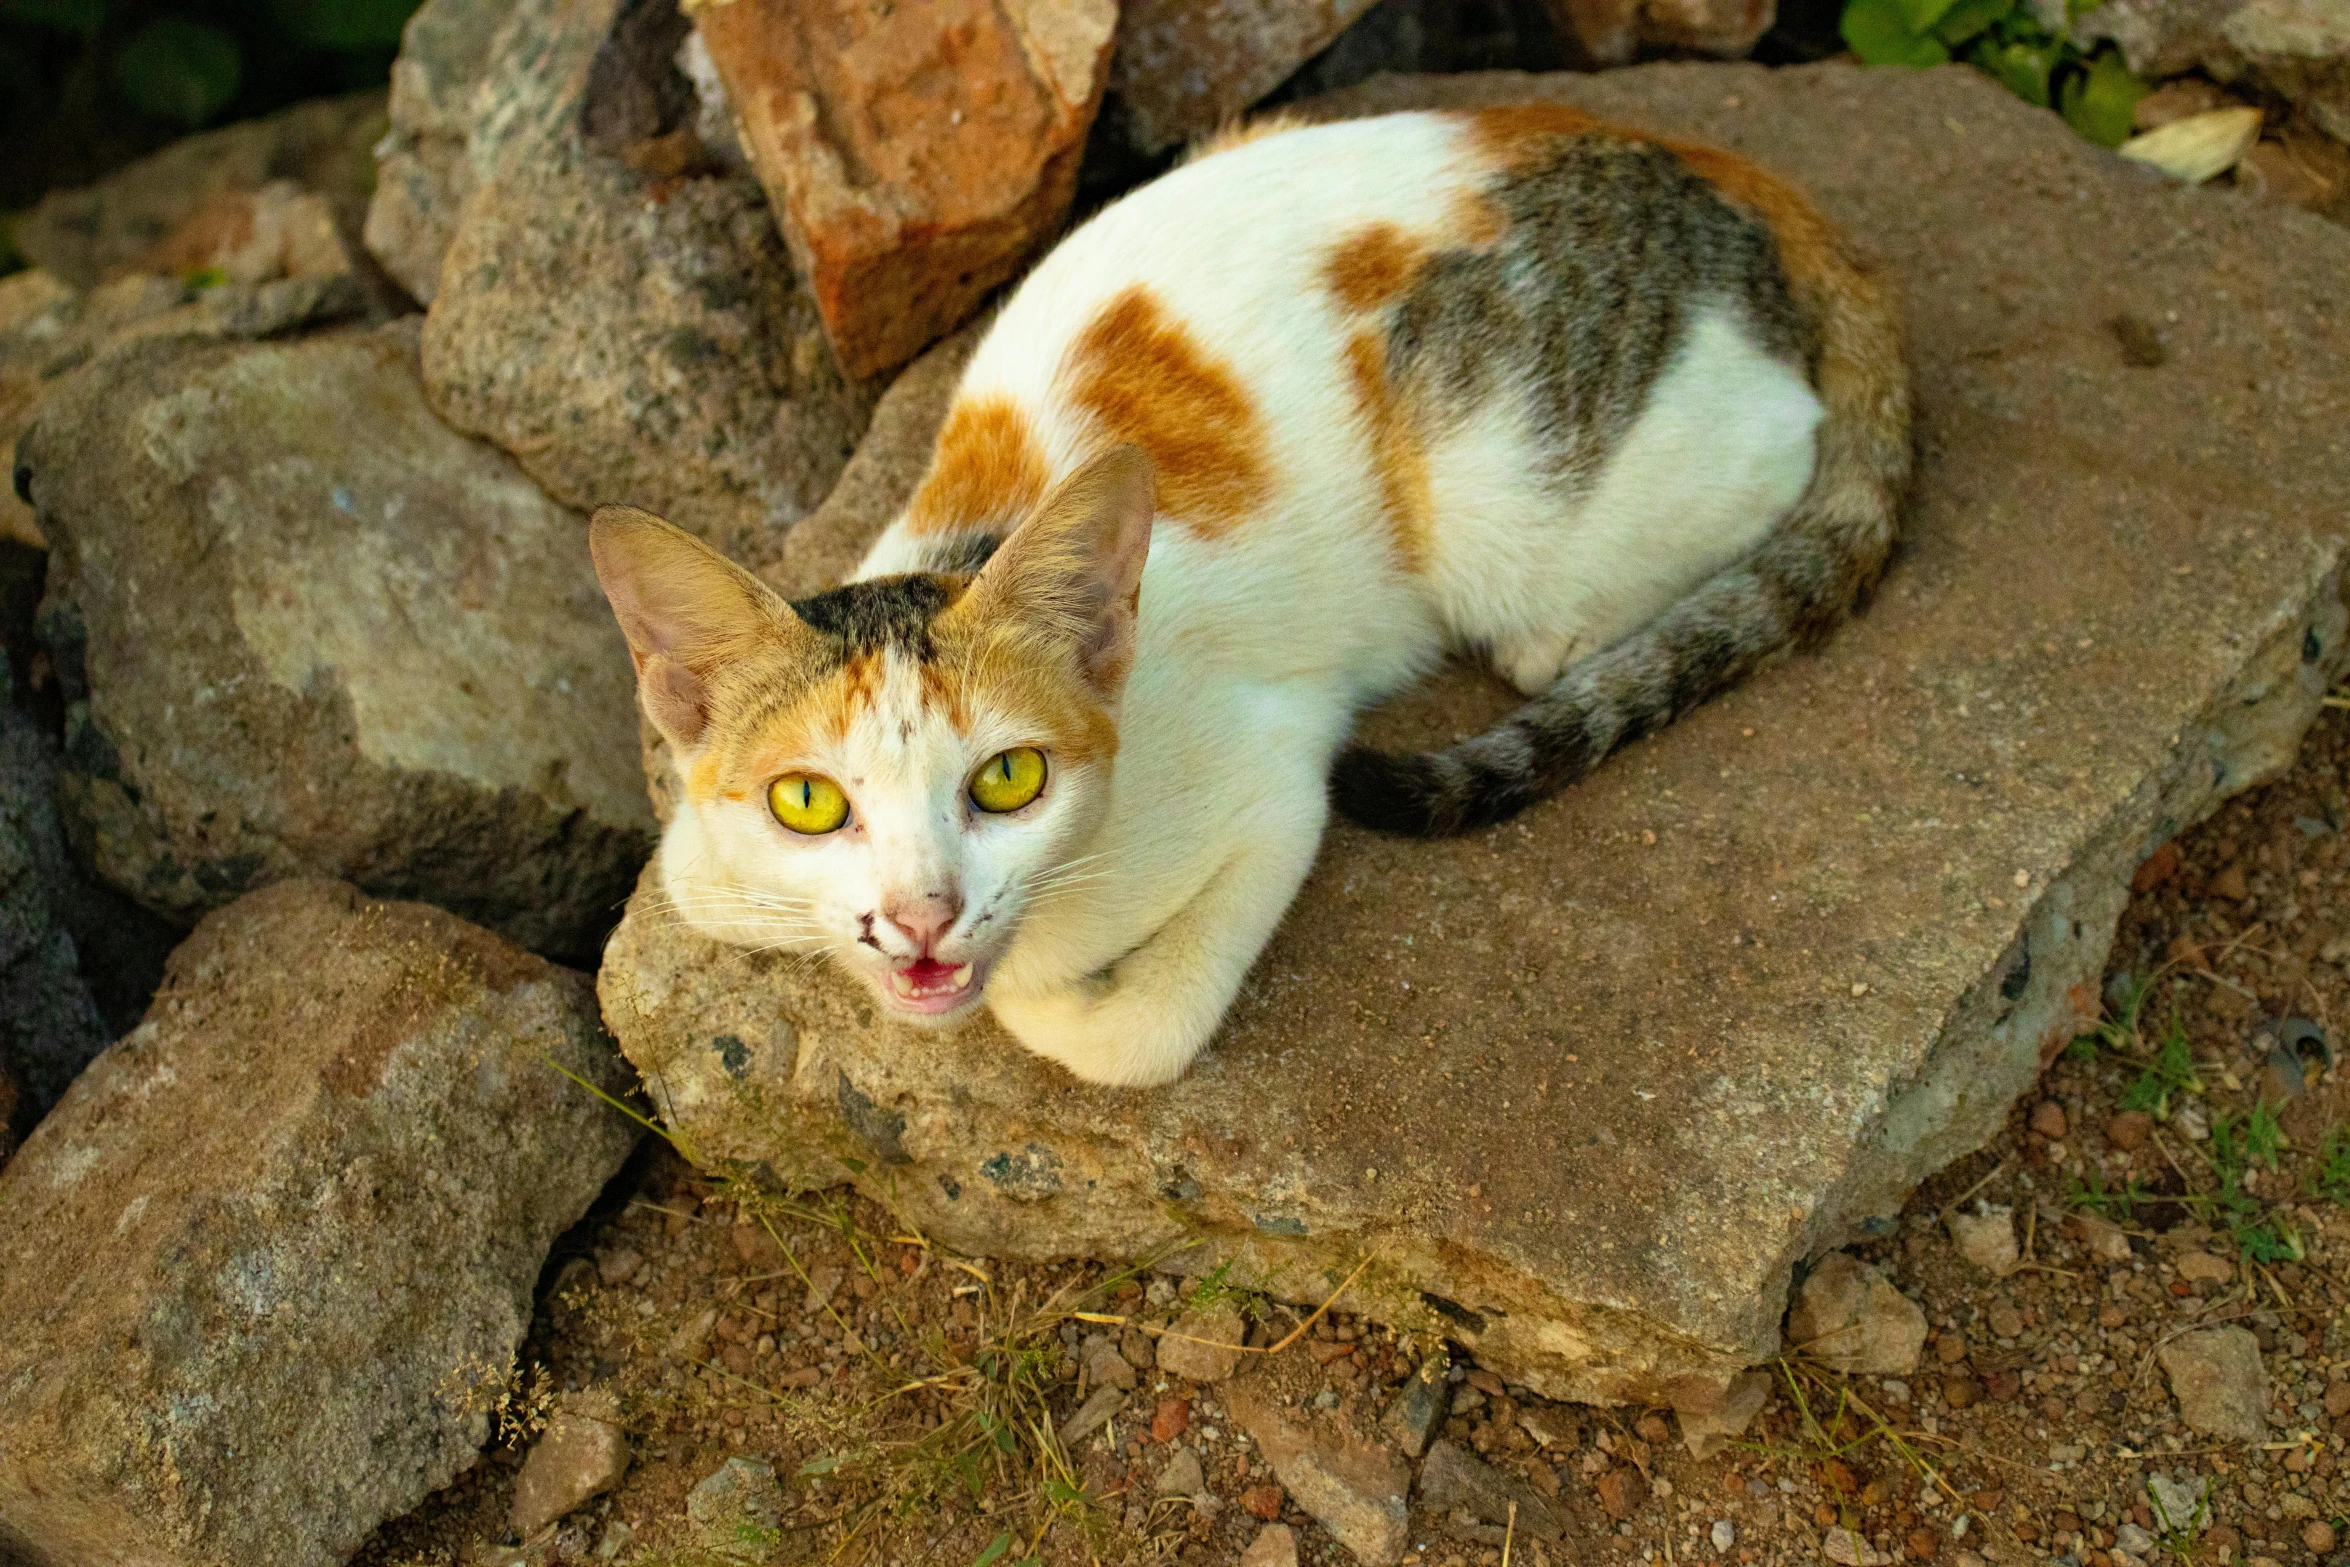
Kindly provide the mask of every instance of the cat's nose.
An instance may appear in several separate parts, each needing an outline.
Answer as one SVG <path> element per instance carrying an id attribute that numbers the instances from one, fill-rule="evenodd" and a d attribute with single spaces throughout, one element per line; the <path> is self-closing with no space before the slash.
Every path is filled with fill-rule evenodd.
<path id="1" fill-rule="evenodd" d="M 962 910 L 962 901 L 958 893 L 934 891 L 914 896 L 885 900 L 882 910 L 884 917 L 924 955 L 954 925 Z"/>

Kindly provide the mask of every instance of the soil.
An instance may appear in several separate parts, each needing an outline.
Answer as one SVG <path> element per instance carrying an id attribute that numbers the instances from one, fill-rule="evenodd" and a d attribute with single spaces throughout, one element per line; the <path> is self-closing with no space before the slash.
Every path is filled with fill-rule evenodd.
<path id="1" fill-rule="evenodd" d="M 1704 1462 L 1689 1455 L 1668 1412 L 1547 1404 L 1454 1357 L 1451 1436 L 1554 1503 L 1566 1534 L 1549 1542 L 1470 1517 L 1415 1514 L 1408 1561 L 1438 1565 L 1684 1563 L 2116 1567 L 2157 1559 L 2268 1567 L 2339 1562 L 2350 1528 L 2350 1071 L 2329 1061 L 2337 1016 L 2350 1022 L 2350 713 L 2329 706 L 2284 778 L 2235 800 L 2142 866 L 2108 967 L 2108 1029 L 2060 1056 L 1996 1141 L 1922 1185 L 1884 1235 L 1855 1249 L 1924 1309 L 1931 1331 L 1919 1369 L 1901 1378 L 1839 1378 L 1795 1361 L 1774 1366 L 1775 1394 L 1741 1439 Z M 1186 1304 L 1173 1280 L 1082 1264 L 1027 1268 L 943 1255 L 845 1191 L 783 1201 L 714 1184 L 654 1140 L 555 1255 L 516 1382 L 476 1392 L 504 1432 L 466 1478 L 376 1535 L 360 1564 L 775 1561 L 1234 1564 L 1271 1517 L 1291 1525 L 1304 1563 L 1354 1560 L 1290 1500 L 1226 1412 L 1220 1391 L 1154 1369 L 1152 1340 Z M 1241 1296 L 1257 1327 L 1242 1375 L 1366 1430 L 1432 1345 L 1350 1316 L 1342 1294 L 1328 1313 Z M 598 1385 L 618 1392 L 636 1455 L 623 1483 L 527 1543 L 506 1531 L 513 1481 L 553 1393 Z M 2257 1446 L 2219 1442 L 2185 1426 L 2156 1352 L 2186 1330 L 2229 1322 L 2255 1334 L 2268 1381 L 2269 1440 Z M 772 1464 L 786 1499 L 780 1528 L 713 1543 L 687 1520 L 688 1491 L 733 1456 Z M 1123 1409 L 1056 1474 L 1038 1458 L 1038 1408 L 1063 1421 L 1083 1398 L 1105 1343 L 1142 1368 Z M 1998 1279 L 1961 1260 L 1941 1221 L 1984 1202 L 2012 1207 L 2024 1263 Z M 2208 1515 L 2181 1528 L 2157 1513 L 2147 1480 L 2156 1475 L 2209 1488 Z M 1156 1495 L 1154 1481 L 1180 1444 L 1200 1458 L 1208 1502 Z M 2074 1215 L 2089 1210 L 2121 1224 L 2132 1256 L 2100 1262 Z M 988 1438 L 974 1411 L 1029 1424 Z M 971 1444 L 962 1469 L 938 1455 Z"/>

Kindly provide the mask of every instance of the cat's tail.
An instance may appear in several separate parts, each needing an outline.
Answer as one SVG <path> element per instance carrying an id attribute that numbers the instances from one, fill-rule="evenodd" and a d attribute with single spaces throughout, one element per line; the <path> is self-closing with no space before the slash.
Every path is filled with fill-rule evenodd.
<path id="1" fill-rule="evenodd" d="M 1749 166 L 1745 204 L 1763 209 L 1776 232 L 1791 291 L 1820 334 L 1814 381 L 1826 410 L 1816 438 L 1815 472 L 1803 497 L 1769 537 L 1637 631 L 1569 668 L 1555 685 L 1485 733 L 1440 752 L 1397 755 L 1352 746 L 1338 758 L 1332 782 L 1334 804 L 1345 816 L 1373 829 L 1415 836 L 1450 836 L 1501 822 L 1582 777 L 1619 747 L 1657 730 L 1785 651 L 1820 641 L 1877 580 L 1894 541 L 1912 464 L 1909 388 L 1897 312 L 1889 290 L 1851 255 L 1843 238 L 1801 198 L 1771 180 L 1759 191 Z"/>

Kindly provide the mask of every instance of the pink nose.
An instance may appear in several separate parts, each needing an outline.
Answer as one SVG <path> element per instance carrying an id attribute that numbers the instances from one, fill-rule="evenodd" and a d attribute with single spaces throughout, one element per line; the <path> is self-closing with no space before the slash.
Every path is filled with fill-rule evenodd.
<path id="1" fill-rule="evenodd" d="M 889 923 L 925 954 L 953 926 L 961 911 L 962 905 L 959 895 L 934 892 L 908 898 L 894 899 L 884 903 L 882 912 Z"/>

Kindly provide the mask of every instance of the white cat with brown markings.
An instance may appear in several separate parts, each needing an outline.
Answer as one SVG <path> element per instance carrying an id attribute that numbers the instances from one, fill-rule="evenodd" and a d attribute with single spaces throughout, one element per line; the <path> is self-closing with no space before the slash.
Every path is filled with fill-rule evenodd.
<path id="1" fill-rule="evenodd" d="M 1174 1080 L 1210 1038 L 1313 862 L 1330 803 L 1371 826 L 1422 835 L 1467 831 L 1508 817 L 1845 614 L 1886 560 L 1911 462 L 1907 384 L 1893 307 L 1835 230 L 1789 187 L 1730 154 L 1609 128 L 1555 104 L 1264 129 L 1230 139 L 1097 215 L 1052 252 L 1010 299 L 966 371 L 926 480 L 848 585 L 793 604 L 658 518 L 610 507 L 593 524 L 595 562 L 635 656 L 645 710 L 673 746 L 683 785 L 658 870 L 677 914 L 729 943 L 831 953 L 900 1017 L 944 1023 L 985 1002 L 1020 1043 L 1092 1082 L 1146 1086 Z M 1418 679 L 1451 648 L 1482 649 L 1531 700 L 1492 730 L 1440 754 L 1399 757 L 1343 748 L 1356 712 Z"/>

